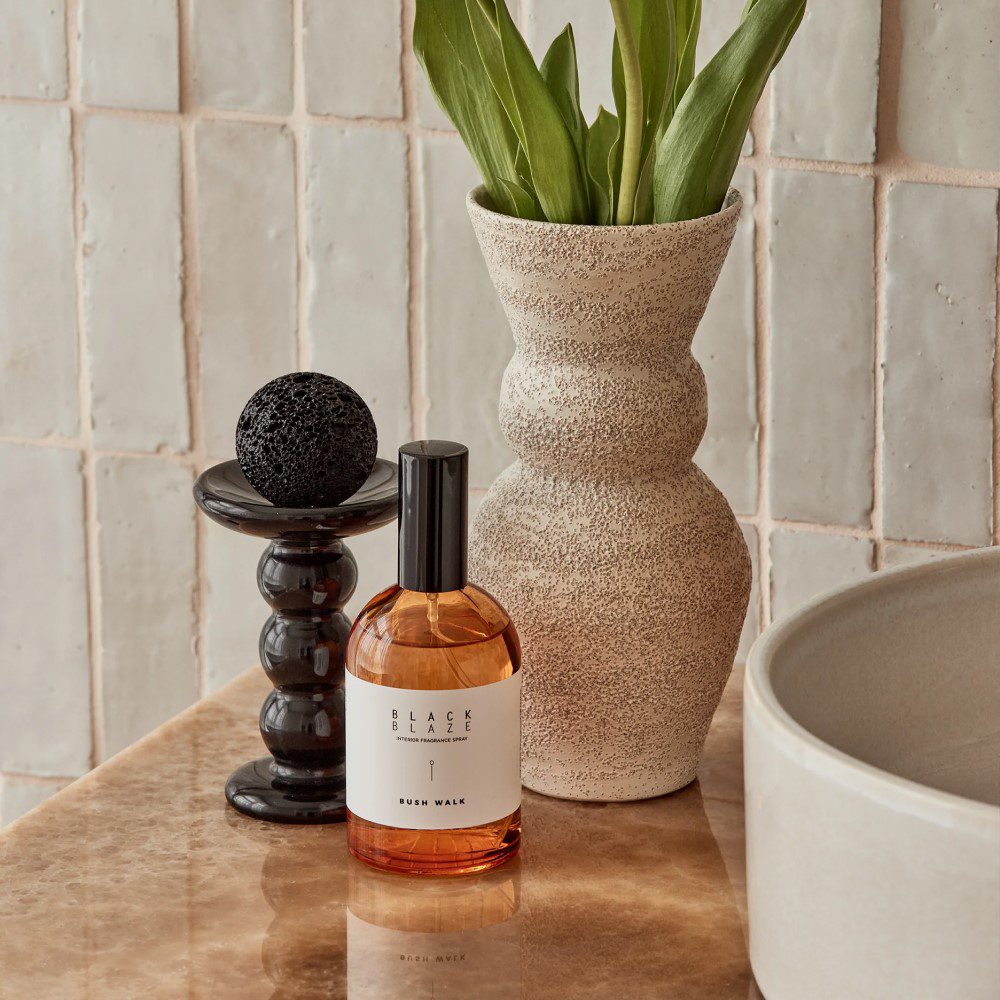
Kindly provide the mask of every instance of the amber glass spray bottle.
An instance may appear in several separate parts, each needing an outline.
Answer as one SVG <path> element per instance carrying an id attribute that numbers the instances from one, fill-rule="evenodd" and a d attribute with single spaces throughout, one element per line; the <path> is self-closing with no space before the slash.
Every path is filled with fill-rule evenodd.
<path id="1" fill-rule="evenodd" d="M 360 613 L 348 640 L 346 684 L 348 846 L 354 856 L 378 869 L 411 874 L 464 874 L 493 868 L 517 854 L 520 839 L 520 652 L 515 630 L 503 608 L 490 595 L 467 581 L 468 450 L 462 445 L 445 441 L 417 441 L 400 448 L 399 583 L 374 597 Z"/>

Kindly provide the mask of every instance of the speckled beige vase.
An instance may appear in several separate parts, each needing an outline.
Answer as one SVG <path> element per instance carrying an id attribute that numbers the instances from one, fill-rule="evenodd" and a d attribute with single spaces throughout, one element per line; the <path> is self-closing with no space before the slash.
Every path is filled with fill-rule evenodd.
<path id="1" fill-rule="evenodd" d="M 493 213 L 479 188 L 467 199 L 472 222 L 516 342 L 516 352 L 504 375 L 500 406 L 500 426 L 518 458 L 495 482 L 478 510 L 471 535 L 471 577 L 502 601 L 516 624 L 523 646 L 522 775 L 526 787 L 563 798 L 610 801 L 650 797 L 673 791 L 694 780 L 707 730 L 731 668 L 748 600 L 751 572 L 745 542 L 726 500 L 692 460 L 707 423 L 705 377 L 691 353 L 691 343 L 733 238 L 742 201 L 732 190 L 722 211 L 712 217 L 675 224 L 628 227 L 588 227 L 529 222 Z"/>

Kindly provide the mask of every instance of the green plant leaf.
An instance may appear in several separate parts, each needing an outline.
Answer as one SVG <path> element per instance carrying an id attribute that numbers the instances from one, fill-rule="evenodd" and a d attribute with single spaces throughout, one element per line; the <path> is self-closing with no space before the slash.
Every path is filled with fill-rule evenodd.
<path id="1" fill-rule="evenodd" d="M 677 71 L 673 97 L 673 108 L 677 107 L 694 78 L 697 42 L 699 37 L 702 9 L 701 0 L 673 0 L 675 7 L 675 16 L 677 40 Z"/>
<path id="2" fill-rule="evenodd" d="M 493 0 L 464 0 L 468 17 L 482 65 L 496 94 L 504 109 L 522 148 L 524 144 L 524 129 L 507 73 Z M 460 6 L 463 0 L 452 0 Z"/>
<path id="3" fill-rule="evenodd" d="M 657 148 L 654 181 L 654 217 L 657 222 L 670 222 L 702 217 L 720 210 L 737 163 L 751 116 L 769 76 L 801 22 L 807 0 L 750 0 L 743 21 L 715 56 L 697 76 L 687 90 Z"/>
<path id="4" fill-rule="evenodd" d="M 544 220 L 544 216 L 538 204 L 533 192 L 518 183 L 501 178 L 501 182 L 515 206 L 517 218 L 539 221 Z"/>
<path id="5" fill-rule="evenodd" d="M 651 184 L 652 159 L 656 142 L 662 132 L 673 106 L 672 99 L 677 66 L 676 35 L 673 0 L 625 0 L 636 43 L 642 87 L 642 133 L 637 164 L 638 171 L 632 213 L 628 221 L 636 222 L 650 218 L 652 213 Z M 620 41 L 616 30 L 612 56 L 612 85 L 620 121 L 626 122 L 621 128 L 623 139 L 628 127 L 627 90 Z M 616 213 L 617 220 L 622 223 L 626 213 L 619 207 Z"/>
<path id="6" fill-rule="evenodd" d="M 484 69 L 464 4 L 448 0 L 417 0 L 413 36 L 413 47 L 439 105 L 455 126 L 478 169 L 496 210 L 515 215 L 516 207 L 501 180 L 517 177 L 515 166 L 517 137 Z"/>
<path id="7" fill-rule="evenodd" d="M 588 132 L 587 145 L 587 164 L 592 205 L 593 209 L 592 221 L 598 225 L 608 225 L 612 223 L 613 189 L 613 165 L 611 161 L 619 133 L 619 125 L 617 117 L 599 106 L 597 115 Z"/>
<path id="8" fill-rule="evenodd" d="M 653 155 L 647 155 L 639 179 L 636 194 L 632 221 L 633 225 L 646 224 L 653 222 L 653 194 L 652 187 L 655 168 L 655 150 Z"/>
<path id="9" fill-rule="evenodd" d="M 575 145 L 558 108 L 526 44 L 514 24 L 504 0 L 467 0 L 469 17 L 479 16 L 490 28 L 495 22 L 511 92 L 521 125 L 520 136 L 529 165 L 534 191 L 548 221 L 562 223 L 586 223 L 589 219 L 589 198 Z"/>
<path id="10" fill-rule="evenodd" d="M 540 71 L 574 142 L 581 165 L 584 161 L 584 152 L 587 127 L 580 107 L 577 56 L 572 25 L 567 24 L 561 33 L 553 40 L 540 65 Z"/>

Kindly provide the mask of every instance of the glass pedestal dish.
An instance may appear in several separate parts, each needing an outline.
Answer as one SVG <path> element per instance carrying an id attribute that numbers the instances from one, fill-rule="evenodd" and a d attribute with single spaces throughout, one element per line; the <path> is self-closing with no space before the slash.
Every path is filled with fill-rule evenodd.
<path id="1" fill-rule="evenodd" d="M 232 774 L 226 785 L 226 799 L 239 811 L 254 818 L 287 823 L 331 823 L 345 820 L 344 660 L 351 623 L 343 611 L 357 584 L 357 563 L 343 539 L 386 525 L 396 519 L 398 483 L 396 464 L 378 458 L 363 488 L 338 506 L 326 508 L 284 508 L 271 505 L 251 487 L 234 459 L 204 471 L 193 489 L 197 505 L 217 524 L 270 541 L 258 565 L 258 586 L 273 612 L 262 629 L 259 647 L 262 666 L 274 687 L 260 710 L 260 733 L 270 754 L 243 765 Z"/>

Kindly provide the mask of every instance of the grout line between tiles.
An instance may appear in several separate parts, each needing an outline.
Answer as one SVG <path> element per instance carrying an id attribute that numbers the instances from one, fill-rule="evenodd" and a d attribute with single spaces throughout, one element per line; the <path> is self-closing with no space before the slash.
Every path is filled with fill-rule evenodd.
<path id="1" fill-rule="evenodd" d="M 977 548 L 979 546 L 940 541 L 876 536 L 872 530 L 843 525 L 831 525 L 805 521 L 797 521 L 782 519 L 769 519 L 770 531 L 778 530 L 797 533 L 834 536 L 866 541 L 879 541 L 889 544 L 897 544 L 946 552 L 961 552 Z M 757 527 L 760 531 L 761 519 L 755 516 L 737 515 L 737 522 Z"/>
<path id="2" fill-rule="evenodd" d="M 189 467 L 194 475 L 205 466 L 205 436 L 201 404 L 199 248 L 197 234 L 197 170 L 194 116 L 190 112 L 196 105 L 193 57 L 192 0 L 182 0 L 178 5 L 178 68 L 181 150 L 181 179 L 182 301 L 188 397 L 190 448 L 187 453 L 157 453 L 153 457 L 170 460 Z M 205 598 L 207 529 L 206 519 L 191 511 L 194 518 L 195 580 L 191 597 L 195 631 L 194 651 L 198 693 L 201 698 L 207 693 L 206 616 Z"/>
<path id="3" fill-rule="evenodd" d="M 873 286 L 874 290 L 873 359 L 872 495 L 871 526 L 873 534 L 873 569 L 878 570 L 884 566 L 885 448 L 884 401 L 887 324 L 888 191 L 899 174 L 897 166 L 900 156 L 896 141 L 896 126 L 898 111 L 899 70 L 897 46 L 898 11 L 894 0 L 887 0 L 881 11 L 878 78 L 875 113 L 875 153 L 873 165 L 874 193 Z"/>
<path id="4" fill-rule="evenodd" d="M 888 179 L 876 177 L 874 183 L 874 289 L 873 358 L 872 491 L 871 526 L 873 537 L 873 569 L 880 570 L 883 564 L 884 481 L 884 384 L 887 316 L 885 295 L 886 281 L 887 225 L 887 201 Z"/>
<path id="5" fill-rule="evenodd" d="M 296 221 L 296 361 L 298 370 L 312 370 L 312 347 L 309 337 L 308 295 L 310 282 L 308 250 L 307 171 L 307 116 L 304 61 L 303 0 L 293 0 L 292 10 L 293 22 L 292 48 L 293 60 L 293 110 L 288 123 L 293 136 L 295 184 L 294 200 Z"/>
<path id="6" fill-rule="evenodd" d="M 991 538 L 993 544 L 1000 544 L 1000 192 L 998 192 L 997 209 L 997 253 L 996 268 L 995 331 L 992 376 L 993 404 L 993 449 L 991 457 L 992 471 L 991 479 L 993 488 Z"/>
<path id="7" fill-rule="evenodd" d="M 36 782 L 42 784 L 70 783 L 78 779 L 82 775 L 65 775 L 39 774 L 14 770 L 2 770 L 0 773 L 0 778 L 20 780 Z"/>
<path id="8" fill-rule="evenodd" d="M 83 484 L 84 552 L 86 563 L 91 754 L 90 761 L 92 767 L 103 760 L 105 751 L 103 699 L 100 573 L 96 477 L 92 414 L 93 406 L 86 310 L 84 260 L 84 234 L 85 210 L 83 190 L 84 176 L 83 118 L 80 113 L 81 78 L 80 73 L 80 40 L 77 28 L 79 11 L 78 0 L 68 0 L 66 7 L 67 98 L 71 129 L 72 197 L 79 379 L 79 443 Z"/>
<path id="9" fill-rule="evenodd" d="M 771 620 L 771 570 L 770 539 L 771 531 L 768 465 L 768 423 L 770 411 L 770 172 L 766 166 L 766 155 L 770 145 L 771 125 L 771 99 L 770 86 L 755 110 L 753 125 L 753 156 L 747 158 L 754 166 L 755 190 L 754 210 L 755 308 L 755 345 L 758 446 L 757 457 L 758 473 L 757 516 L 759 628 L 762 633 Z"/>
<path id="10" fill-rule="evenodd" d="M 426 393 L 424 354 L 424 334 L 422 318 L 423 238 L 420 224 L 421 208 L 419 135 L 435 131 L 421 129 L 418 120 L 417 93 L 417 64 L 412 48 L 412 29 L 416 0 L 401 0 L 401 35 L 400 68 L 404 115 L 403 120 L 406 137 L 407 231 L 407 339 L 409 370 L 410 433 L 414 440 L 427 437 L 427 415 L 429 404 Z"/>

